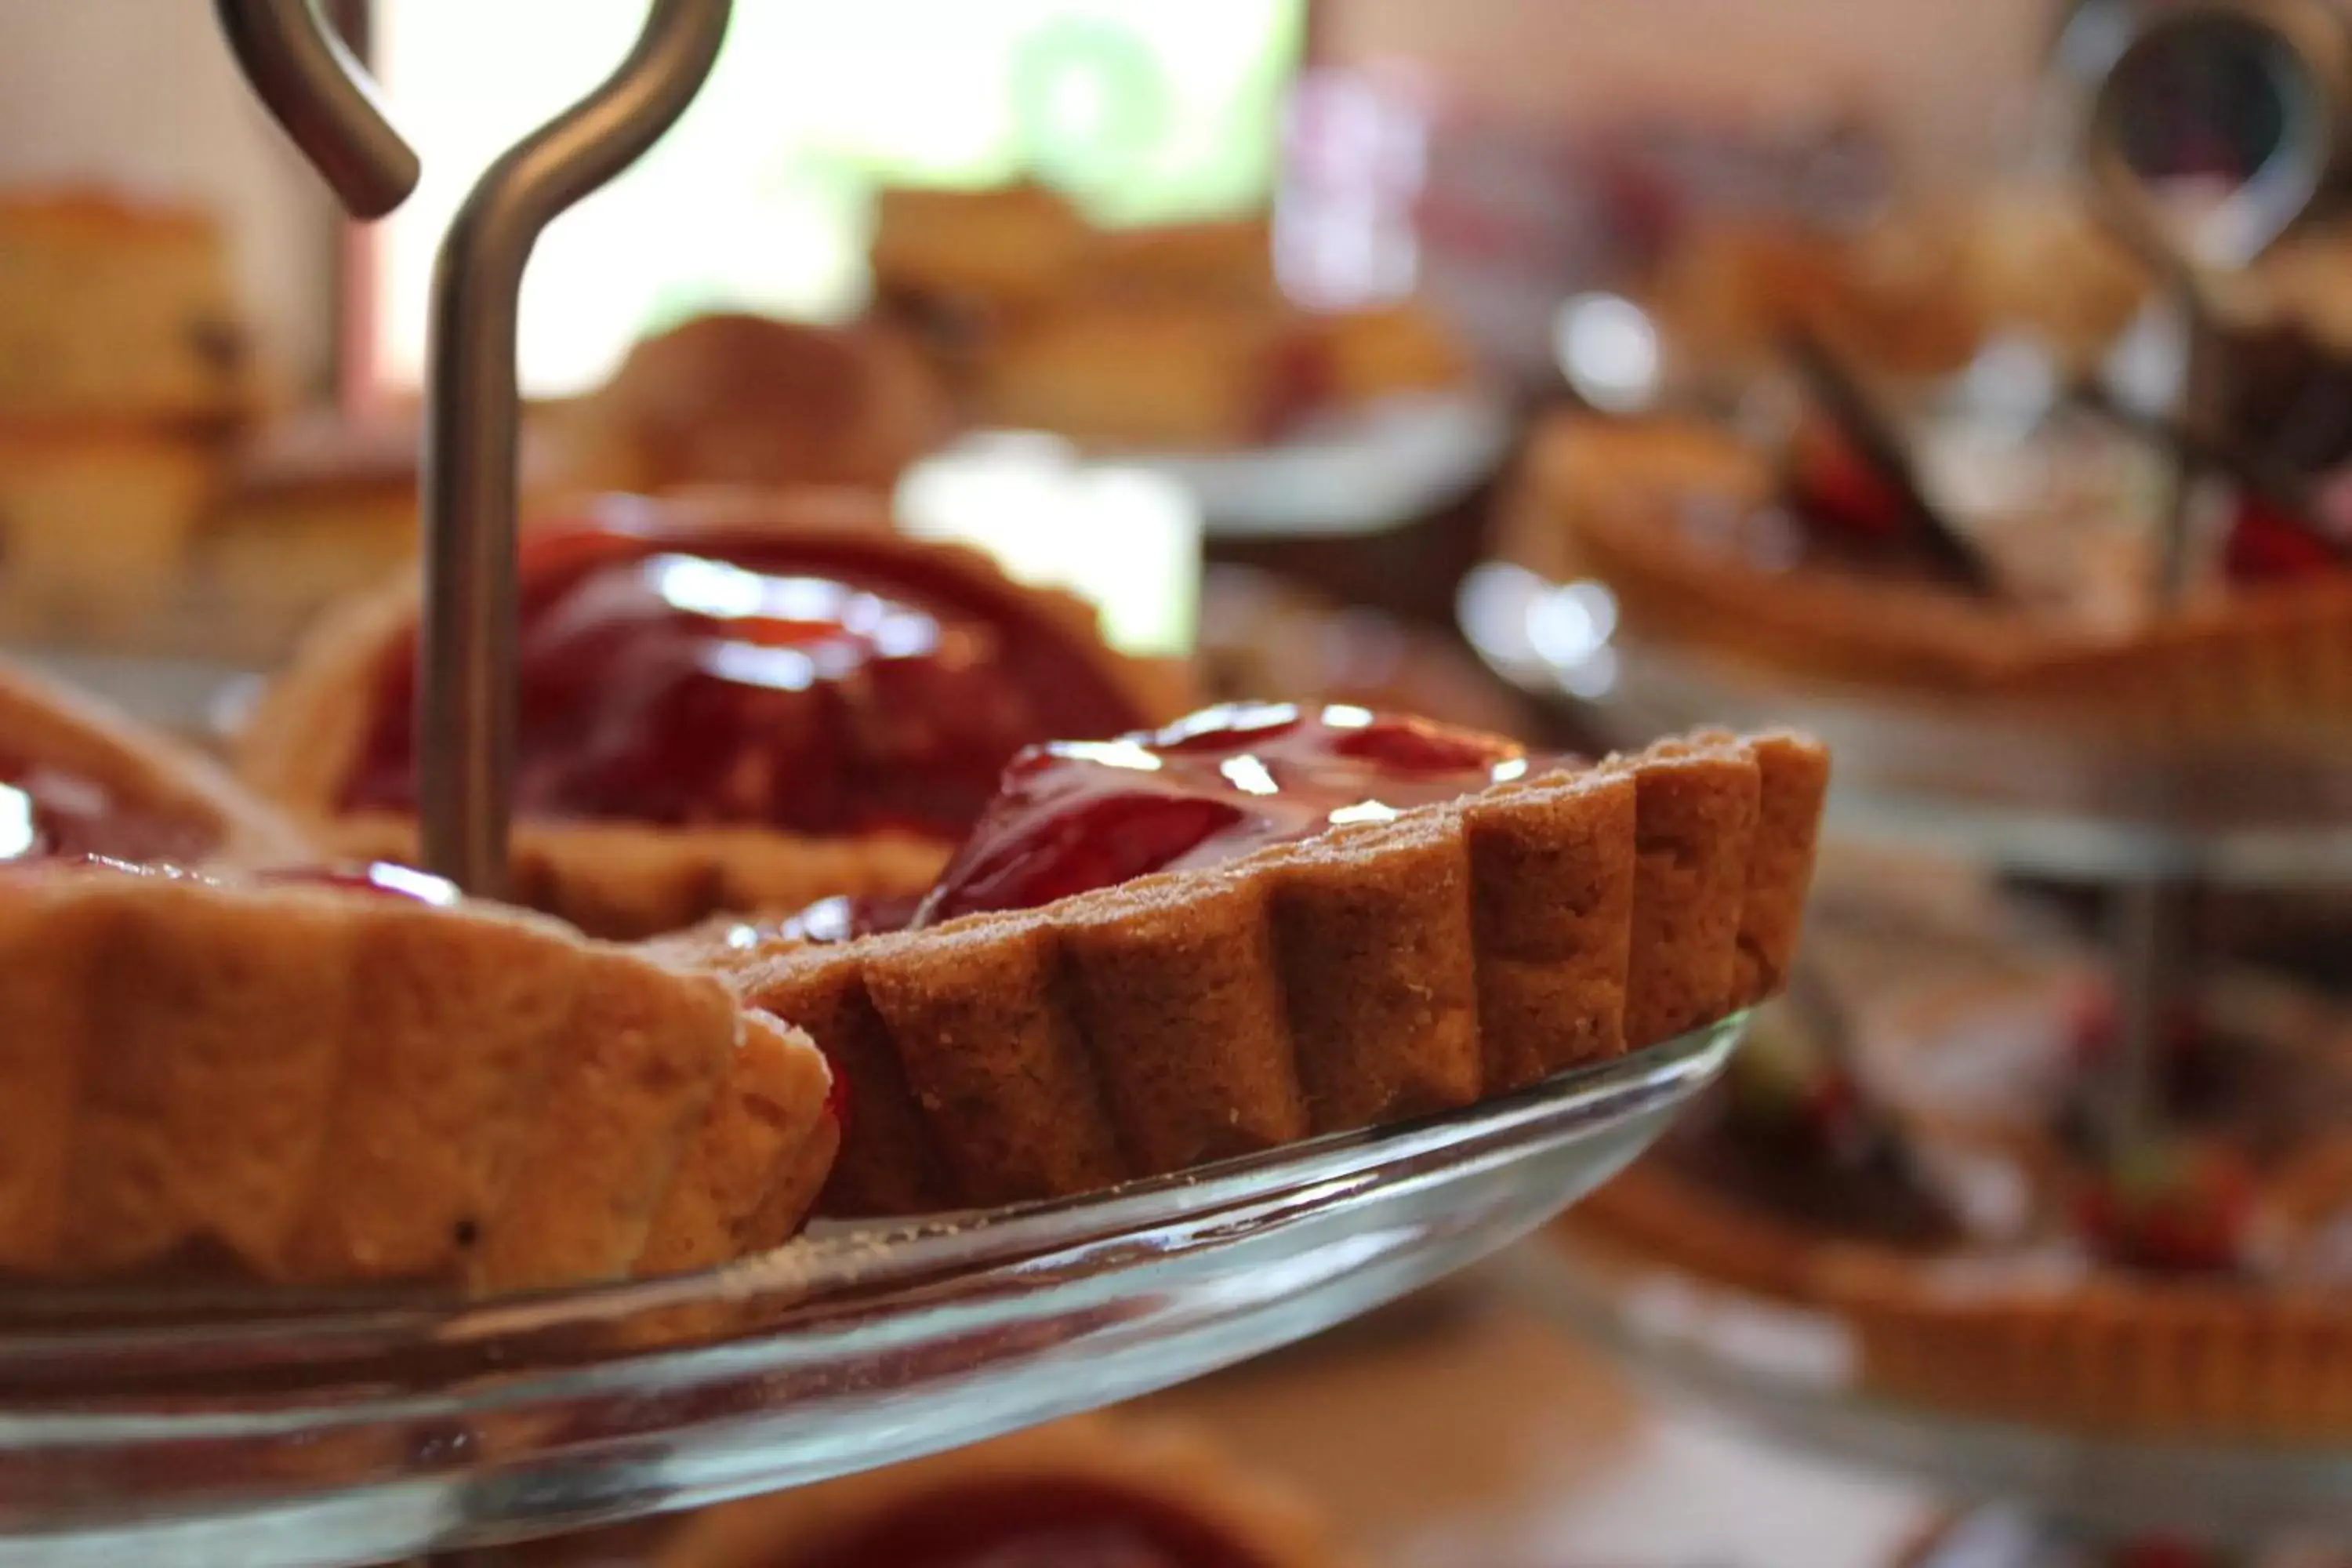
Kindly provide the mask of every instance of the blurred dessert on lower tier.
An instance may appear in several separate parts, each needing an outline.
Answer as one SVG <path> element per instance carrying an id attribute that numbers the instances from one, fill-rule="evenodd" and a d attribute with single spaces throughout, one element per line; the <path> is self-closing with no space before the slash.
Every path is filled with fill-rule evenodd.
<path id="1" fill-rule="evenodd" d="M 1081 1564 L 1144 1568 L 1336 1568 L 1348 1560 L 1328 1521 L 1277 1480 L 1235 1461 L 1190 1427 L 1114 1415 L 1070 1419 L 957 1450 L 842 1479 L 704 1510 L 687 1519 L 653 1561 L 656 1568 L 1075 1568 Z"/>
<path id="2" fill-rule="evenodd" d="M 1232 565 L 1213 565 L 1203 575 L 1197 658 L 1205 688 L 1217 698 L 1352 703 L 1372 709 L 1415 712 L 1451 724 L 1512 735 L 1532 734 L 1535 719 L 1522 698 L 1505 687 L 1451 639 L 1370 609 L 1341 605 L 1304 585 L 1264 571 Z"/>
<path id="3" fill-rule="evenodd" d="M 0 417 L 11 419 L 122 419 L 203 423 L 230 420 L 248 413 L 256 395 L 256 365 L 245 318 L 235 299 L 221 226 L 207 212 L 187 205 L 137 200 L 96 189 L 62 188 L 0 193 Z"/>
<path id="4" fill-rule="evenodd" d="M 699 315 L 637 343 L 606 385 L 569 404 L 544 410 L 551 483 L 579 491 L 616 490 L 651 494 L 701 486 L 846 486 L 887 490 L 908 464 L 946 440 L 954 424 L 949 399 L 931 370 L 898 330 L 878 321 L 841 328 L 799 324 L 742 312 Z"/>
<path id="5" fill-rule="evenodd" d="M 2286 1529 L 2256 1542 L 2226 1532 L 2218 1540 L 2199 1535 L 2148 1531 L 2110 1538 L 2054 1529 L 2036 1530 L 2016 1510 L 1998 1506 L 1936 1521 L 1891 1563 L 1888 1568 L 2352 1568 L 2352 1552 L 2305 1531 Z"/>
<path id="6" fill-rule="evenodd" d="M 2115 1089 L 2121 1016 L 2095 962 L 2042 922 L 1955 925 L 1854 900 L 1814 932 L 1807 974 L 1764 1016 L 1724 1079 L 1634 1167 L 1559 1223 L 1582 1266 L 1637 1294 L 1645 1281 L 1679 1280 L 1729 1336 L 1749 1320 L 1780 1323 L 1797 1377 L 1831 1376 L 1871 1395 L 1976 1415 L 2100 1432 L 2285 1443 L 2334 1439 L 2352 1429 L 2352 1014 L 2342 1002 L 2258 971 L 2215 970 L 2189 987 L 2154 1042 L 2148 1124 L 2122 1121 Z"/>

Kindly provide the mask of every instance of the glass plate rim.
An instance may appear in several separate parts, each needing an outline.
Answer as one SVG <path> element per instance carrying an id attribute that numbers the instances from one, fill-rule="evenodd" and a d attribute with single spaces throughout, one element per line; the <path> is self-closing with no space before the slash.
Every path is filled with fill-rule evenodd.
<path id="1" fill-rule="evenodd" d="M 73 1309 L 122 1301 L 121 1294 L 53 1292 L 35 1298 L 58 1315 L 23 1330 L 0 1320 L 0 1424 L 9 1416 L 15 1378 L 38 1370 L 42 1384 L 59 1382 L 74 1364 L 101 1365 L 123 1357 L 194 1358 L 260 1353 L 259 1365 L 285 1371 L 415 1348 L 494 1350 L 502 1342 L 571 1329 L 606 1329 L 665 1312 L 777 1299 L 796 1317 L 835 1305 L 881 1311 L 894 1290 L 1035 1260 L 1158 1224 L 1212 1215 L 1237 1205 L 1291 1194 L 1314 1202 L 1332 1196 L 1336 1184 L 1363 1184 L 1399 1163 L 1461 1148 L 1530 1125 L 1622 1113 L 1715 1070 L 1744 1028 L 1748 1012 L 1739 1009 L 1666 1040 L 1463 1107 L 1370 1128 L 1344 1131 L 1087 1194 L 891 1222 L 845 1224 L 749 1259 L 659 1279 L 599 1282 L 472 1300 L 449 1295 L 394 1300 L 341 1293 L 253 1292 L 243 1300 L 283 1309 L 260 1315 L 71 1322 Z M 651 1348 L 627 1359 L 712 1354 L 793 1331 L 782 1324 L 762 1334 Z M 523 1363 L 511 1371 L 583 1370 Z"/>

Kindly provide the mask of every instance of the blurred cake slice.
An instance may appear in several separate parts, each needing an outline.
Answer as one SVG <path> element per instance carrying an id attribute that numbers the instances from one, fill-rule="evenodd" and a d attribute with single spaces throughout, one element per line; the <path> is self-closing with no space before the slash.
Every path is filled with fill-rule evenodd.
<path id="1" fill-rule="evenodd" d="M 384 580 L 415 553 L 418 514 L 419 433 L 409 419 L 349 420 L 320 410 L 270 426 L 237 454 L 194 551 L 194 574 L 205 600 L 253 633 L 258 643 L 279 644 L 322 605 L 355 589 Z"/>
<path id="2" fill-rule="evenodd" d="M 0 619 L 11 635 L 76 641 L 93 637 L 136 641 L 178 586 L 186 547 L 216 483 L 218 460 L 211 439 L 168 427 L 101 420 L 61 422 L 0 418 Z"/>
<path id="3" fill-rule="evenodd" d="M 654 493 L 708 486 L 791 487 L 806 485 L 887 490 L 908 464 L 943 441 L 953 421 L 947 393 L 921 355 L 900 332 L 876 321 L 843 328 L 800 324 L 744 312 L 699 315 L 637 343 L 610 382 L 591 395 L 547 413 L 551 479 L 571 489 Z"/>
<path id="4" fill-rule="evenodd" d="M 1062 434 L 1087 447 L 1203 450 L 1248 446 L 1272 437 L 1315 393 L 1316 359 L 1282 312 L 1170 302 L 1145 305 L 1097 302 L 1068 306 L 1009 331 L 984 363 L 975 398 L 981 421 L 1000 427 L 1041 429 Z"/>
<path id="5" fill-rule="evenodd" d="M 15 418 L 103 416 L 111 419 L 216 420 L 240 416 L 253 401 L 254 367 L 247 334 L 234 297 L 223 237 L 210 215 L 184 206 L 137 204 L 93 191 L 0 194 L 0 416 Z"/>

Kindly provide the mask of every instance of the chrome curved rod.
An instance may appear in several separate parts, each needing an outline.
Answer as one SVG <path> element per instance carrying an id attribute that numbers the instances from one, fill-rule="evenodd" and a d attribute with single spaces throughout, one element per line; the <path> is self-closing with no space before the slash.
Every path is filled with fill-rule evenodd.
<path id="1" fill-rule="evenodd" d="M 318 0 L 216 0 L 215 9 L 222 30 L 255 91 L 353 217 L 377 218 L 395 209 L 413 192 L 421 173 L 417 155 L 382 112 L 373 81 L 319 14 Z"/>
<path id="2" fill-rule="evenodd" d="M 2352 33 L 2327 0 L 2181 0 L 2100 41 L 2099 58 L 2077 50 L 2096 83 L 2084 125 L 2083 153 L 2096 194 L 2105 201 L 2108 222 L 2172 286 L 2185 268 L 2194 272 L 2242 269 L 2315 212 L 2320 194 L 2342 168 L 2352 125 Z M 2218 23 L 2235 24 L 2262 34 L 2274 50 L 2281 71 L 2277 82 L 2288 115 L 2283 144 L 2268 161 L 2191 230 L 2176 230 L 2158 209 L 2146 182 L 2125 156 L 2125 130 L 2133 112 L 2149 106 L 2129 102 L 2125 89 L 2146 58 Z"/>
<path id="3" fill-rule="evenodd" d="M 485 172 L 454 217 L 436 258 L 430 310 L 422 496 L 425 591 L 418 641 L 417 789 L 424 862 L 472 894 L 497 897 L 506 889 L 515 732 L 519 391 L 516 359 L 519 290 L 530 253 L 545 225 L 640 157 L 677 119 L 705 82 L 725 37 L 732 0 L 655 0 L 632 53 L 596 90 L 504 153 Z M 347 188 L 338 169 L 364 168 L 354 101 L 395 145 L 399 138 L 374 110 L 364 73 L 322 30 L 309 0 L 216 0 L 225 29 L 263 100 L 346 200 L 379 188 L 362 180 Z M 331 70 L 287 44 L 305 31 L 328 55 Z"/>
<path id="4" fill-rule="evenodd" d="M 530 250 L 547 223 L 640 157 L 681 114 L 705 81 L 724 40 L 732 0 L 656 0 L 635 47 L 610 79 L 578 104 L 509 150 L 486 171 L 453 219 L 436 260 L 431 297 L 423 493 L 426 582 L 419 638 L 418 798 L 425 863 L 470 892 L 495 897 L 505 891 L 515 754 L 519 397 L 517 354 L 518 295 Z"/>

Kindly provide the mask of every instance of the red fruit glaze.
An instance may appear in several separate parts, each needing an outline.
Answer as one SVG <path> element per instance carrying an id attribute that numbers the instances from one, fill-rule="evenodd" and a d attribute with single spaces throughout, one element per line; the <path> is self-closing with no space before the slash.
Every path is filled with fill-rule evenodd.
<path id="1" fill-rule="evenodd" d="M 1004 763 L 1024 746 L 1059 736 L 1110 736 L 1146 718 L 1098 669 L 1098 655 L 1010 587 L 964 576 L 901 541 L 686 529 L 650 518 L 643 527 L 608 524 L 543 533 L 527 542 L 522 565 L 518 808 L 527 815 L 674 824 L 753 824 L 814 835 L 897 829 L 958 837 L 986 805 Z M 346 808 L 414 807 L 413 639 L 402 637 L 384 661 L 371 732 L 342 795 Z"/>
<path id="2" fill-rule="evenodd" d="M 1038 1477 L 969 1482 L 904 1500 L 819 1549 L 808 1559 L 810 1568 L 1265 1568 L 1264 1559 L 1196 1511 L 1108 1482 L 1076 1478 Z"/>
<path id="3" fill-rule="evenodd" d="M 1026 751 L 1004 770 L 1002 789 L 909 922 L 917 927 L 978 911 L 1029 908 L 1163 870 L 1215 865 L 1273 844 L 1309 837 L 1338 823 L 1380 819 L 1406 807 L 1450 800 L 1527 771 L 1529 760 L 1516 742 L 1337 705 L 1312 711 L 1286 705 L 1223 705 L 1197 713 L 1161 731 L 1103 742 L 1059 742 Z"/>
<path id="4" fill-rule="evenodd" d="M 97 857 L 129 862 L 200 860 L 216 847 L 219 835 L 212 824 L 125 801 L 106 784 L 65 767 L 0 752 L 0 861 Z"/>
<path id="5" fill-rule="evenodd" d="M 2299 523 L 2256 500 L 2242 500 L 2224 548 L 2223 568 L 2231 580 L 2240 582 L 2284 581 L 2341 570 L 2345 562 L 2335 548 Z"/>
<path id="6" fill-rule="evenodd" d="M 1890 542 L 1905 532 L 1904 508 L 1898 493 L 1832 426 L 1807 426 L 1793 445 L 1789 482 L 1790 497 L 1801 517 L 1851 538 L 1872 542 Z"/>
<path id="7" fill-rule="evenodd" d="M 372 862 L 363 865 L 288 868 L 258 873 L 255 879 L 265 884 L 317 886 L 404 899 L 442 907 L 453 907 L 463 900 L 457 885 L 432 874 L 393 862 Z"/>
<path id="8" fill-rule="evenodd" d="M 1301 330 L 1280 341 L 1269 353 L 1265 379 L 1259 389 L 1259 401 L 1250 423 L 1256 439 L 1272 444 L 1289 437 L 1331 404 L 1336 391 L 1335 374 L 1329 353 L 1318 335 Z"/>
<path id="9" fill-rule="evenodd" d="M 2236 1158 L 2215 1148 L 2173 1155 L 2153 1153 L 2088 1185 L 2079 1196 L 2076 1218 L 2088 1238 L 2103 1255 L 2123 1264 L 2162 1273 L 2223 1273 L 2242 1267 L 2254 1194 L 2252 1175 Z"/>

